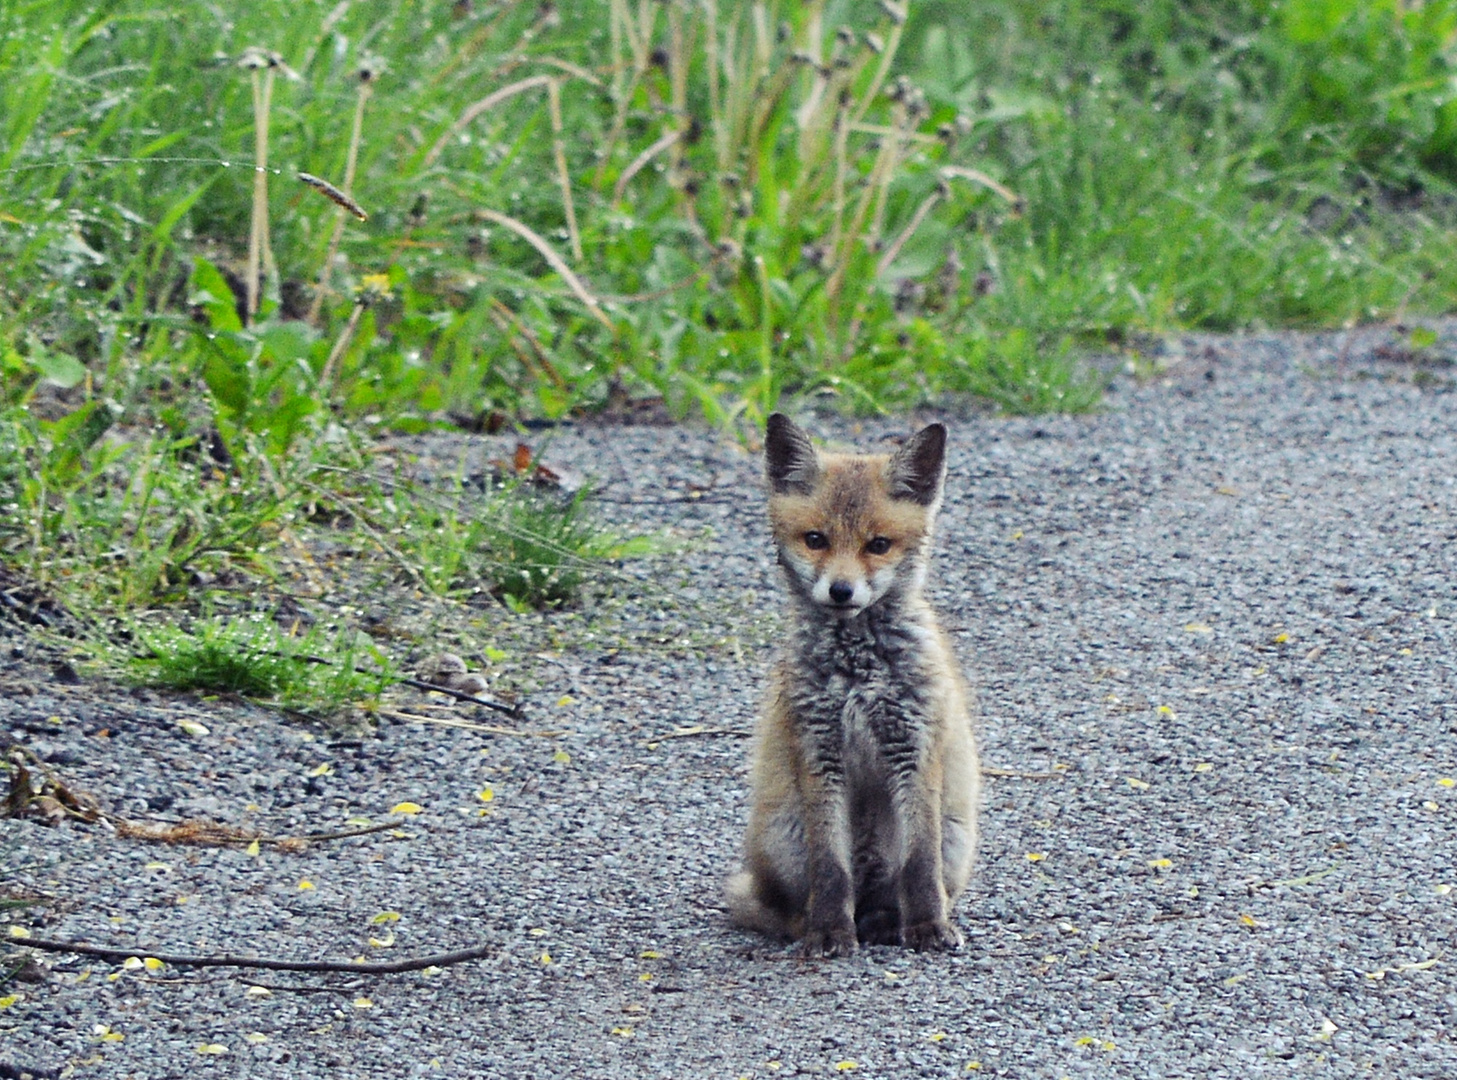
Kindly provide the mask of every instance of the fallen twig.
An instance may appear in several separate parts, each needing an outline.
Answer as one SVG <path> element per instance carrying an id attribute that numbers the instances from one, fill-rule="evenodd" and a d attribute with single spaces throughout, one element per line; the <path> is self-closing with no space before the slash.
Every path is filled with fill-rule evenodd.
<path id="1" fill-rule="evenodd" d="M 153 826 L 107 816 L 121 837 L 177 844 L 190 844 L 202 846 L 222 846 L 256 843 L 276 846 L 286 851 L 300 850 L 309 843 L 361 836 L 401 827 L 404 820 L 395 820 L 353 829 L 285 837 L 271 837 L 234 826 L 199 820 L 190 820 L 167 826 Z"/>
<path id="2" fill-rule="evenodd" d="M 411 678 L 399 678 L 399 683 L 417 689 L 449 695 L 458 700 L 480 705 L 519 720 L 524 713 L 520 704 L 509 705 L 436 684 Z"/>
<path id="3" fill-rule="evenodd" d="M 741 737 L 751 737 L 753 732 L 747 729 L 720 727 L 710 727 L 703 725 L 692 725 L 692 726 L 676 728 L 669 733 L 653 736 L 650 741 L 656 742 L 670 739 L 685 738 L 699 736 L 709 737 L 716 736 Z"/>
<path id="4" fill-rule="evenodd" d="M 565 730 L 530 731 L 483 724 L 456 718 L 426 716 L 380 706 L 373 710 L 376 714 L 409 721 L 425 723 L 512 737 L 558 738 L 571 733 Z M 433 686 L 428 686 L 431 690 L 449 691 Z"/>
<path id="5" fill-rule="evenodd" d="M 201 967 L 230 967 L 309 972 L 334 972 L 352 974 L 389 974 L 421 970 L 430 967 L 443 967 L 483 958 L 498 950 L 496 945 L 478 945 L 464 950 L 398 961 L 373 963 L 340 961 L 296 961 L 226 955 L 203 955 L 171 954 L 138 949 L 117 948 L 60 940 L 28 937 L 12 940 L 11 945 L 53 952 L 63 952 L 114 960 L 125 960 L 132 957 L 151 958 L 176 966 Z"/>
<path id="6" fill-rule="evenodd" d="M 988 766 L 982 766 L 981 771 L 982 775 L 991 777 L 1036 780 L 1055 779 L 1065 774 L 1058 772 L 1027 772 Z"/>
<path id="7" fill-rule="evenodd" d="M 270 991 L 274 991 L 305 994 L 320 993 L 352 993 L 357 991 L 358 983 L 345 984 L 333 986 L 323 985 L 293 985 L 269 983 L 250 978 L 234 976 L 251 987 L 257 987 Z"/>

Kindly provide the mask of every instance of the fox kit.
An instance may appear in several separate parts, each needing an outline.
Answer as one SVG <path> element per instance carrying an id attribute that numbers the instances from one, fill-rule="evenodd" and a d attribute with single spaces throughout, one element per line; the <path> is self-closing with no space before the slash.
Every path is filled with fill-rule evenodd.
<path id="1" fill-rule="evenodd" d="M 742 870 L 728 881 L 727 898 L 735 922 L 767 933 L 800 939 L 806 955 L 852 954 L 859 944 L 900 944 L 920 950 L 958 948 L 963 941 L 949 916 L 971 873 L 981 776 L 962 678 L 923 591 L 945 472 L 946 429 L 938 423 L 924 428 L 893 455 L 819 455 L 806 434 L 780 413 L 769 417 L 765 444 L 771 528 L 791 595 L 792 615 L 788 642 L 775 666 L 760 722 L 752 773 L 753 796 Z"/>

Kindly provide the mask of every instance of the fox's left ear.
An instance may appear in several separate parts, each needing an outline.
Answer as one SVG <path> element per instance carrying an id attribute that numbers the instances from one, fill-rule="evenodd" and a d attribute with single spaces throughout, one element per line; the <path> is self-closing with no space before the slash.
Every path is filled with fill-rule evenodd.
<path id="1" fill-rule="evenodd" d="M 908 440 L 892 458 L 889 465 L 891 497 L 909 500 L 923 506 L 931 506 L 940 499 L 946 469 L 945 454 L 947 431 L 943 424 L 934 423 L 924 428 Z"/>

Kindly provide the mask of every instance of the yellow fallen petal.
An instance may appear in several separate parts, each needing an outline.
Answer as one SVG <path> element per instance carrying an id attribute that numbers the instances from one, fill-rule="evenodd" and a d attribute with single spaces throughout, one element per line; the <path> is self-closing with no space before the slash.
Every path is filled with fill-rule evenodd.
<path id="1" fill-rule="evenodd" d="M 1206 635 L 1214 633 L 1213 628 L 1207 624 L 1198 622 L 1187 623 L 1184 628 L 1187 632 Z"/>
<path id="2" fill-rule="evenodd" d="M 332 774 L 333 770 L 331 765 L 325 762 L 309 770 L 306 775 L 310 777 L 318 777 Z"/>
<path id="3" fill-rule="evenodd" d="M 1169 869 L 1172 865 L 1172 861 L 1167 858 L 1159 858 L 1148 862 L 1149 867 L 1157 869 Z"/>
<path id="4" fill-rule="evenodd" d="M 1212 771 L 1213 765 L 1208 762 L 1202 762 L 1195 765 L 1194 770 L 1197 773 L 1202 773 Z"/>
<path id="5" fill-rule="evenodd" d="M 195 1049 L 197 1054 L 220 1056 L 228 1053 L 228 1049 L 224 1044 L 210 1043 L 198 1044 Z"/>
<path id="6" fill-rule="evenodd" d="M 632 1037 L 635 1033 L 635 1029 L 630 1026 L 621 1026 L 612 1028 L 610 1033 L 615 1036 L 626 1038 Z"/>
<path id="7" fill-rule="evenodd" d="M 155 971 L 164 968 L 164 963 L 156 957 L 149 957 L 143 958 L 143 964 L 147 970 Z"/>
<path id="8" fill-rule="evenodd" d="M 488 786 L 478 793 L 478 799 L 483 802 L 491 802 L 494 798 L 494 790 L 489 786 Z"/>
<path id="9" fill-rule="evenodd" d="M 1442 777 L 1435 782 L 1440 786 L 1450 788 L 1457 786 L 1457 779 L 1449 777 Z"/>
<path id="10" fill-rule="evenodd" d="M 254 998 L 266 998 L 272 996 L 272 992 L 269 988 L 257 985 L 251 985 L 244 991 L 245 997 Z"/>
<path id="11" fill-rule="evenodd" d="M 316 888 L 314 883 L 307 879 L 303 879 L 298 884 L 298 890 L 312 890 Z"/>
<path id="12" fill-rule="evenodd" d="M 19 993 L 15 993 L 0 998 L 0 1009 L 8 1008 L 14 1005 L 24 999 L 24 995 Z"/>
<path id="13" fill-rule="evenodd" d="M 530 936 L 539 937 L 544 936 L 549 932 L 543 928 L 532 928 L 527 931 Z"/>
<path id="14" fill-rule="evenodd" d="M 30 932 L 27 928 L 17 925 L 10 925 L 8 932 L 10 937 L 19 939 L 31 937 Z"/>
<path id="15" fill-rule="evenodd" d="M 548 952 L 543 952 L 538 958 L 539 962 L 544 965 L 548 965 L 552 963 L 552 959 Z"/>
<path id="16" fill-rule="evenodd" d="M 974 1060 L 967 1062 L 965 1069 L 967 1071 L 980 1071 L 983 1065 L 978 1061 Z"/>
<path id="17" fill-rule="evenodd" d="M 362 996 L 353 1000 L 352 1004 L 354 1008 L 363 1010 L 372 1008 L 374 1004 L 371 999 Z"/>
<path id="18" fill-rule="evenodd" d="M 839 1061 L 835 1066 L 836 1070 L 843 1072 L 848 1071 L 852 1071 L 858 1068 L 858 1063 L 852 1060 Z"/>
<path id="19" fill-rule="evenodd" d="M 943 1031 L 937 1031 L 927 1034 L 927 1040 L 934 1042 L 940 1042 L 947 1038 L 947 1034 Z"/>
<path id="20" fill-rule="evenodd" d="M 143 967 L 143 962 L 140 957 L 132 956 L 126 958 L 121 965 L 124 970 L 135 970 Z"/>
<path id="21" fill-rule="evenodd" d="M 259 857 L 261 850 L 259 839 L 253 839 L 245 849 L 245 854 L 250 857 Z"/>
<path id="22" fill-rule="evenodd" d="M 559 749 L 554 753 L 553 758 L 554 762 L 565 764 L 571 762 L 571 756 L 567 751 Z"/>
<path id="23" fill-rule="evenodd" d="M 1249 927 L 1258 927 L 1258 924 L 1254 918 L 1247 913 L 1241 913 L 1239 917 L 1241 923 Z"/>
<path id="24" fill-rule="evenodd" d="M 377 914 L 370 919 L 371 923 L 376 925 L 391 922 L 398 922 L 401 917 L 400 913 L 393 911 L 384 911 Z"/>
<path id="25" fill-rule="evenodd" d="M 1047 853 L 1043 852 L 1025 852 L 1025 857 L 1028 861 L 1035 862 L 1042 861 L 1047 858 Z"/>
<path id="26" fill-rule="evenodd" d="M 395 814 L 412 815 L 421 813 L 423 808 L 417 803 L 406 801 L 398 804 L 391 809 L 390 813 Z"/>
<path id="27" fill-rule="evenodd" d="M 1144 790 L 1150 787 L 1149 783 L 1140 779 L 1133 777 L 1125 777 L 1126 781 L 1130 787 L 1136 790 Z"/>
<path id="28" fill-rule="evenodd" d="M 558 707 L 565 707 L 574 703 L 576 699 L 571 694 L 566 694 L 559 698 L 556 703 Z"/>
<path id="29" fill-rule="evenodd" d="M 187 734 L 200 737 L 210 734 L 209 728 L 199 722 L 189 719 L 183 719 L 178 721 L 178 725 L 181 730 Z"/>
<path id="30" fill-rule="evenodd" d="M 269 1037 L 265 1034 L 260 1032 L 248 1032 L 243 1037 L 245 1042 L 255 1045 L 261 1044 L 268 1041 Z"/>

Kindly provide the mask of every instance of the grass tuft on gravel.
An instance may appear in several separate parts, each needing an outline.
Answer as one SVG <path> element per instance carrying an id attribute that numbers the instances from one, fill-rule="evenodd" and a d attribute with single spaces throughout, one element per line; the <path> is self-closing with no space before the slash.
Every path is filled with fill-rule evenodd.
<path id="1" fill-rule="evenodd" d="M 232 694 L 323 715 L 336 714 L 362 702 L 377 699 L 381 690 L 399 677 L 385 654 L 354 631 L 329 637 L 317 631 L 295 636 L 268 622 L 209 617 L 196 620 L 186 627 L 133 625 L 132 634 L 143 652 L 130 658 L 129 667 L 138 684 L 185 692 Z"/>

